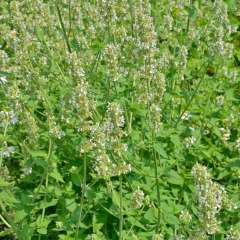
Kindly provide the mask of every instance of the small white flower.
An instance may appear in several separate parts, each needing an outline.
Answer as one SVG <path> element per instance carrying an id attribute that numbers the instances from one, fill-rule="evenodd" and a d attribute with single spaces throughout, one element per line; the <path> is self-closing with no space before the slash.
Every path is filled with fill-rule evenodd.
<path id="1" fill-rule="evenodd" d="M 6 84 L 8 81 L 6 76 L 1 76 L 0 79 L 0 84 Z"/>
<path id="2" fill-rule="evenodd" d="M 218 106 L 222 106 L 224 103 L 224 96 L 222 95 L 216 97 L 216 102 Z"/>
<path id="3" fill-rule="evenodd" d="M 25 167 L 23 170 L 24 174 L 26 175 L 30 175 L 32 172 L 32 167 Z"/>
<path id="4" fill-rule="evenodd" d="M 163 240 L 164 238 L 162 234 L 161 233 L 159 234 L 155 234 L 152 238 L 152 240 Z"/>
<path id="5" fill-rule="evenodd" d="M 182 120 L 186 120 L 186 121 L 191 119 L 191 114 L 189 112 L 185 112 L 182 116 L 181 118 Z"/>
<path id="6" fill-rule="evenodd" d="M 190 148 L 196 141 L 196 137 L 192 136 L 190 137 L 185 138 L 185 144 L 186 148 Z"/>
<path id="7" fill-rule="evenodd" d="M 222 138 L 224 142 L 226 142 L 230 139 L 231 133 L 229 129 L 221 128 L 220 129 L 220 130 L 222 134 Z"/>
<path id="8" fill-rule="evenodd" d="M 144 192 L 138 187 L 136 191 L 133 192 L 132 201 L 133 201 L 132 203 L 134 208 L 141 208 L 143 204 L 144 200 Z"/>
<path id="9" fill-rule="evenodd" d="M 240 154 L 240 139 L 239 137 L 236 141 L 236 143 L 235 147 Z"/>
<path id="10" fill-rule="evenodd" d="M 180 212 L 180 216 L 179 217 L 181 221 L 185 224 L 187 224 L 191 222 L 192 218 L 192 217 L 188 210 L 183 210 Z"/>
<path id="11" fill-rule="evenodd" d="M 15 152 L 15 147 L 13 146 L 9 146 L 8 148 L 7 144 L 2 150 L 1 152 L 1 156 L 4 157 L 10 157 L 11 154 Z"/>

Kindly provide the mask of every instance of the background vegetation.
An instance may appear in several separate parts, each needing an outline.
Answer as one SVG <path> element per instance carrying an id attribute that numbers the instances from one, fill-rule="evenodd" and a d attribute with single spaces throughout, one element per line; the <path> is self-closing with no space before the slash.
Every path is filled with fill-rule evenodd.
<path id="1" fill-rule="evenodd" d="M 206 0 L 88 0 L 64 0 L 60 1 L 38 0 L 5 0 L 0 3 L 0 203 L 0 238 L 9 240 L 48 239 L 72 240 L 81 239 L 118 239 L 122 240 L 133 239 L 225 239 L 240 240 L 240 159 L 240 83 L 239 73 L 240 57 L 240 1 Z"/>

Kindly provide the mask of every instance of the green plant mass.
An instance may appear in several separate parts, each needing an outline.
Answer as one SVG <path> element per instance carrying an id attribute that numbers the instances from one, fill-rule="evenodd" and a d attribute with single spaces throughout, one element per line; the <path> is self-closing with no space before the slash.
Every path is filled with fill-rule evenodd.
<path id="1" fill-rule="evenodd" d="M 0 4 L 0 240 L 208 240 L 240 240 L 240 0 L 2 0 Z"/>

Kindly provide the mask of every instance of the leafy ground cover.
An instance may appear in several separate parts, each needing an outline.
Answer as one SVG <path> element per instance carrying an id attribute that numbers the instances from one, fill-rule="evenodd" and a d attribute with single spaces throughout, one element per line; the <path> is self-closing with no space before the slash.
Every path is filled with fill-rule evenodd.
<path id="1" fill-rule="evenodd" d="M 240 80 L 239 76 L 240 54 L 240 1 L 204 0 L 91 0 L 87 1 L 73 0 L 52 1 L 48 0 L 7 0 L 0 3 L 0 199 L 0 239 L 40 240 L 49 239 L 71 240 L 84 239 L 156 240 L 165 239 L 223 239 L 240 240 L 240 235 L 240 129 Z"/>

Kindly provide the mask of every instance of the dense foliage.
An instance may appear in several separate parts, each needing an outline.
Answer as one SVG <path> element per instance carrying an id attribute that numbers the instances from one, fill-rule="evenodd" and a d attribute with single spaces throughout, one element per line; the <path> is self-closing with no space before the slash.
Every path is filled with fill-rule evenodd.
<path id="1" fill-rule="evenodd" d="M 40 240 L 49 239 L 71 240 L 84 239 L 156 240 L 165 239 L 223 239 L 240 240 L 240 234 L 240 79 L 239 75 L 240 55 L 240 4 L 238 0 L 84 0 L 5 0 L 0 3 L 0 199 L 0 239 Z"/>

